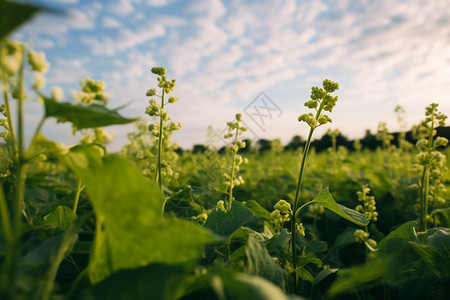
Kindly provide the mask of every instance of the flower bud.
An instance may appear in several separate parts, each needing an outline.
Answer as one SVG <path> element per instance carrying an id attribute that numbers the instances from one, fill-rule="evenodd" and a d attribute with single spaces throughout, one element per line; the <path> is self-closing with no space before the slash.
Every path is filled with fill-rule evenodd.
<path id="1" fill-rule="evenodd" d="M 46 60 L 46 56 L 44 52 L 41 52 L 29 51 L 28 56 L 28 60 L 31 67 L 33 71 L 41 72 L 42 73 L 46 73 L 49 67 L 49 63 Z"/>
<path id="2" fill-rule="evenodd" d="M 52 88 L 52 98 L 57 101 L 61 100 L 63 98 L 64 94 L 62 87 L 56 86 Z"/>
<path id="3" fill-rule="evenodd" d="M 154 89 L 151 89 L 147 90 L 146 96 L 150 96 L 149 97 L 156 95 L 156 89 L 152 88 Z"/>
<path id="4" fill-rule="evenodd" d="M 45 85 L 46 81 L 45 77 L 40 73 L 36 73 L 34 76 L 34 82 L 32 86 L 33 89 L 39 89 L 43 87 Z"/>

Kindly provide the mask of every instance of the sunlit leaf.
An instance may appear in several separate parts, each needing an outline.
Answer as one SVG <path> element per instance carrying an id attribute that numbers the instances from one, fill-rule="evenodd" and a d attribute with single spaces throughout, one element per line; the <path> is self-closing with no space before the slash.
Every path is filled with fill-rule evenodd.
<path id="1" fill-rule="evenodd" d="M 215 233 L 222 236 L 227 236 L 231 235 L 234 231 L 243 226 L 253 221 L 254 217 L 252 212 L 246 207 L 241 203 L 237 201 L 233 201 L 230 210 L 226 212 L 220 209 L 216 209 L 212 211 L 205 222 L 204 227 L 210 229 Z"/>
<path id="2" fill-rule="evenodd" d="M 101 105 L 92 104 L 88 106 L 76 105 L 69 103 L 57 102 L 54 100 L 49 98 L 43 97 L 45 106 L 45 117 L 54 117 L 62 121 L 66 121 L 70 122 L 78 129 L 100 127 L 112 125 L 125 124 L 131 123 L 137 121 L 137 118 L 124 118 L 115 110 L 111 110 Z"/>
<path id="3" fill-rule="evenodd" d="M 369 222 L 365 214 L 363 214 L 339 204 L 335 201 L 330 193 L 328 188 L 323 188 L 312 202 L 320 204 L 326 208 L 330 210 L 347 220 L 361 226 L 366 226 Z"/>
<path id="4" fill-rule="evenodd" d="M 86 146 L 73 148 L 64 159 L 66 163 L 81 179 L 86 186 L 86 190 L 94 208 L 97 222 L 96 236 L 89 268 L 89 277 L 93 283 L 99 282 L 118 270 L 141 267 L 153 263 L 177 264 L 194 261 L 200 257 L 206 244 L 218 241 L 213 235 L 200 226 L 190 222 L 177 219 L 161 219 L 162 195 L 157 186 L 142 175 L 141 171 L 131 163 L 116 155 L 101 157 L 101 152 L 93 146 Z"/>
<path id="5" fill-rule="evenodd" d="M 62 230 L 66 229 L 73 221 L 76 217 L 73 215 L 73 211 L 71 208 L 64 206 L 57 206 L 55 210 L 48 214 L 44 217 L 45 224 L 49 226 L 53 229 Z"/>

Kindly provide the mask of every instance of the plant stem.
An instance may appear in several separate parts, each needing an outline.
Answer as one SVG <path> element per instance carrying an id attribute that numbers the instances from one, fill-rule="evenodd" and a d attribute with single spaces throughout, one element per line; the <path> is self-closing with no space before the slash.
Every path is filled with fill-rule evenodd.
<path id="1" fill-rule="evenodd" d="M 237 155 L 237 151 L 236 147 L 238 135 L 239 126 L 237 126 L 236 129 L 235 138 L 233 147 L 233 158 L 231 174 L 230 179 L 229 197 L 228 206 L 228 211 L 231 210 L 231 205 L 233 200 L 232 193 L 234 185 L 235 169 L 236 159 Z"/>
<path id="2" fill-rule="evenodd" d="M 73 217 L 76 217 L 76 215 L 79 199 L 82 188 L 82 183 L 80 179 L 81 178 L 77 178 L 77 188 L 75 197 L 74 201 L 73 210 Z"/>
<path id="3" fill-rule="evenodd" d="M 13 121 L 12 121 L 10 104 L 9 99 L 8 88 L 8 84 L 5 80 L 4 85 L 5 89 L 4 92 L 4 101 L 6 109 L 6 115 L 9 127 L 9 131 L 11 136 L 8 141 L 10 154 L 14 161 L 16 158 L 16 154 L 15 154 L 17 150 L 16 147 L 16 138 Z"/>
<path id="4" fill-rule="evenodd" d="M 6 286 L 9 290 L 10 297 L 13 293 L 15 274 L 15 264 L 19 251 L 20 238 L 22 233 L 22 210 L 26 178 L 27 162 L 24 156 L 24 142 L 23 111 L 24 91 L 23 93 L 24 73 L 24 60 L 23 58 L 19 71 L 18 92 L 18 106 L 17 110 L 18 118 L 18 132 L 17 147 L 18 155 L 12 158 L 16 165 L 15 174 L 15 187 L 12 222 L 12 234 L 11 243 L 5 259 Z M 11 124 L 10 123 L 12 129 L 12 122 Z"/>
<path id="5" fill-rule="evenodd" d="M 293 262 L 293 268 L 295 273 L 294 280 L 294 291 L 298 290 L 297 289 L 297 285 L 298 279 L 296 270 L 297 264 L 297 257 L 295 237 L 296 235 L 296 218 L 298 214 L 297 210 L 302 182 L 306 160 L 310 147 L 312 137 L 315 127 L 311 126 L 305 146 L 303 153 L 298 179 L 296 192 L 294 200 L 292 220 L 291 221 L 291 247 Z M 317 120 L 322 110 L 323 106 L 323 101 L 316 113 L 315 119 Z M 303 208 L 304 206 L 300 207 Z"/>
<path id="6" fill-rule="evenodd" d="M 157 164 L 155 174 L 155 181 L 158 185 L 160 189 L 161 190 L 162 190 L 161 169 L 161 157 L 162 149 L 163 129 L 163 121 L 162 114 L 164 106 L 164 97 L 165 93 L 163 88 L 162 92 L 161 101 L 160 120 L 159 137 L 158 141 L 157 160 Z"/>

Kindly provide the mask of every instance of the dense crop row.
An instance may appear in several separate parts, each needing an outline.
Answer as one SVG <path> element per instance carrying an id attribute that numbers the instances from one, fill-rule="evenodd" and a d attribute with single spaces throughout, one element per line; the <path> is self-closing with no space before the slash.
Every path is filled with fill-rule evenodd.
<path id="1" fill-rule="evenodd" d="M 304 104 L 312 112 L 300 116 L 298 120 L 310 130 L 303 148 L 285 150 L 276 139 L 264 153 L 253 150 L 240 138 L 245 130 L 239 113 L 227 124 L 228 130 L 223 138 L 229 142 L 225 149 L 205 148 L 202 153 L 178 152 L 169 135 L 182 126 L 171 121 L 166 105 L 176 103 L 176 81 L 167 79 L 164 67 L 153 68 L 152 72 L 158 79 L 158 86 L 148 89 L 147 121 L 136 122 L 136 132 L 129 133 L 129 142 L 119 154 L 111 154 L 105 149 L 110 137 L 101 127 L 135 122 L 108 108 L 105 82 L 88 79 L 81 81 L 79 92 L 74 93 L 75 102 L 58 102 L 61 91 L 55 88 L 51 96 L 41 92 L 48 66 L 44 55 L 19 42 L 8 40 L 8 34 L 35 12 L 37 8 L 0 1 L 13 16 L 1 30 L 0 73 L 3 101 L 2 108 L 0 209 L 0 299 L 354 299 L 445 299 L 450 293 L 450 193 L 446 188 L 450 179 L 447 140 L 436 135 L 436 127 L 445 125 L 446 118 L 434 103 L 426 108 L 424 121 L 414 128 L 416 143 L 411 145 L 401 133 L 395 147 L 385 125 L 381 122 L 377 135 L 383 146 L 371 152 L 356 142 L 352 151 L 336 146 L 337 131 L 329 131 L 333 144 L 326 152 L 317 153 L 310 147 L 314 129 L 331 121 L 333 107 L 340 104 L 334 93 L 340 85 L 325 79 L 321 87 L 313 87 L 310 100 Z M 68 147 L 47 139 L 39 131 L 48 118 L 71 123 L 74 131 L 83 133 L 79 145 Z M 42 101 L 46 110 L 28 146 L 24 142 L 25 121 L 23 110 L 25 99 L 34 97 Z M 26 88 L 26 73 L 33 75 L 31 87 Z M 16 101 L 17 112 L 11 109 L 11 101 Z"/>

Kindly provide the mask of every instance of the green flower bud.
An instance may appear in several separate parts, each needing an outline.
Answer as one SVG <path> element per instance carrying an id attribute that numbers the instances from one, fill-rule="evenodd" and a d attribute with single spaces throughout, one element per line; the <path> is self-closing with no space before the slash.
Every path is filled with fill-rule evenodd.
<path id="1" fill-rule="evenodd" d="M 219 200 L 216 205 L 217 209 L 219 209 L 223 211 L 225 211 L 224 202 L 223 200 Z"/>
<path id="2" fill-rule="evenodd" d="M 279 200 L 274 206 L 274 209 L 280 211 L 281 214 L 287 214 L 291 212 L 291 206 L 287 201 L 283 200 Z"/>
<path id="3" fill-rule="evenodd" d="M 177 97 L 170 96 L 168 100 L 169 103 L 174 103 L 178 101 L 180 99 Z"/>
<path id="4" fill-rule="evenodd" d="M 238 113 L 235 115 L 237 122 L 240 122 L 241 120 L 242 114 L 240 113 Z"/>
<path id="5" fill-rule="evenodd" d="M 331 124 L 332 120 L 329 116 L 325 115 L 323 115 L 321 114 L 318 119 L 319 124 L 321 125 L 325 124 L 329 122 L 330 122 Z"/>
<path id="6" fill-rule="evenodd" d="M 49 63 L 46 60 L 46 56 L 44 52 L 39 52 L 29 51 L 28 54 L 28 60 L 31 67 L 33 71 L 41 72 L 42 73 L 46 73 L 49 67 Z"/>
<path id="7" fill-rule="evenodd" d="M 166 69 L 163 67 L 153 67 L 151 70 L 152 73 L 160 76 L 164 76 L 166 73 Z"/>
<path id="8" fill-rule="evenodd" d="M 62 98 L 63 100 L 64 94 L 63 89 L 61 87 L 57 86 L 56 86 L 52 88 L 52 98 L 57 101 L 61 100 Z"/>
<path id="9" fill-rule="evenodd" d="M 44 76 L 40 73 L 36 73 L 34 76 L 34 82 L 32 86 L 33 89 L 39 89 L 43 87 L 45 85 L 46 81 Z"/>
<path id="10" fill-rule="evenodd" d="M 297 225 L 296 223 L 296 230 L 297 234 L 298 234 L 303 237 L 305 237 L 305 228 L 302 223 L 298 223 Z"/>
<path id="11" fill-rule="evenodd" d="M 324 89 L 326 92 L 331 93 L 339 89 L 339 84 L 330 80 L 326 79 L 325 79 L 322 84 Z"/>
<path id="12" fill-rule="evenodd" d="M 312 109 L 312 108 L 316 108 L 318 105 L 318 101 L 314 100 L 310 100 L 306 102 L 305 103 L 304 105 L 309 108 Z"/>
<path id="13" fill-rule="evenodd" d="M 150 96 L 149 97 L 156 95 L 156 89 L 152 88 L 154 89 L 151 89 L 147 90 L 146 96 Z"/>
<path id="14" fill-rule="evenodd" d="M 448 139 L 447 139 L 443 137 L 437 137 L 433 143 L 433 148 L 436 148 L 441 146 L 445 147 L 448 143 Z"/>
<path id="15" fill-rule="evenodd" d="M 354 235 L 356 242 L 362 243 L 366 241 L 368 239 L 369 235 L 369 233 L 364 231 L 365 230 L 357 229 L 354 234 Z"/>

